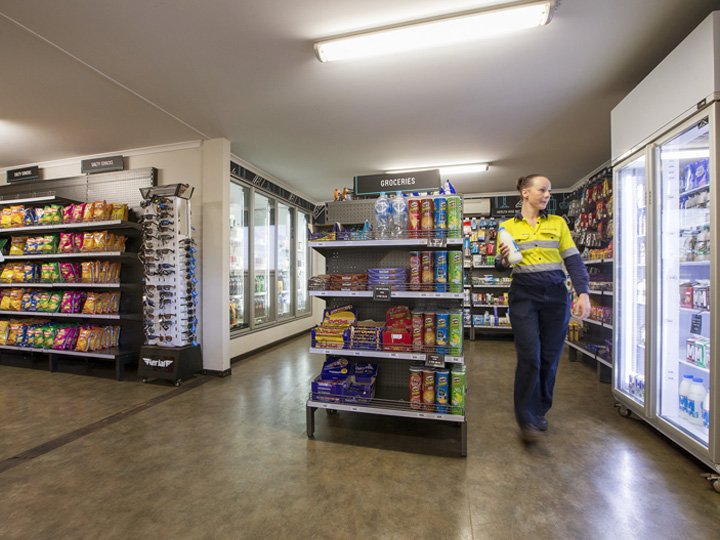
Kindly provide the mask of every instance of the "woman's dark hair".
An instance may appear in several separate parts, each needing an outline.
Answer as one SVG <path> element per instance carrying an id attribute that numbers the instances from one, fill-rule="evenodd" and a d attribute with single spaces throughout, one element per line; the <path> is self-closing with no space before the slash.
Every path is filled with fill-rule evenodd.
<path id="1" fill-rule="evenodd" d="M 531 185 L 535 178 L 539 177 L 543 177 L 543 175 L 537 174 L 531 174 L 526 176 L 520 177 L 516 182 L 516 188 L 518 192 L 522 193 L 522 190 L 529 187 Z"/>

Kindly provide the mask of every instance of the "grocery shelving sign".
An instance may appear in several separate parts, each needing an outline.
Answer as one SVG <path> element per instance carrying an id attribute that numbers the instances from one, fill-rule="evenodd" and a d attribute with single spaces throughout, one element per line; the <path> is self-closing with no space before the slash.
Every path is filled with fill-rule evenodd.
<path id="1" fill-rule="evenodd" d="M 439 169 L 399 173 L 390 173 L 356 176 L 354 178 L 354 191 L 356 195 L 360 195 L 377 194 L 383 192 L 393 192 L 397 191 L 406 192 L 418 192 L 437 191 L 440 187 L 440 173 Z"/>

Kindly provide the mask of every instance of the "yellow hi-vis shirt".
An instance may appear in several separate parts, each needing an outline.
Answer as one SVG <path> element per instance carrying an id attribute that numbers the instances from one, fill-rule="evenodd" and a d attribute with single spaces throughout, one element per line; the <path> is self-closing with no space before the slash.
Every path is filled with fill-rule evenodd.
<path id="1" fill-rule="evenodd" d="M 513 267 L 512 275 L 515 282 L 526 285 L 547 285 L 561 282 L 566 278 L 563 261 L 571 277 L 577 293 L 587 292 L 588 276 L 578 250 L 572 238 L 567 224 L 562 217 L 543 213 L 538 219 L 534 229 L 519 211 L 516 216 L 503 222 L 500 226 L 513 236 L 523 257 L 522 261 Z"/>

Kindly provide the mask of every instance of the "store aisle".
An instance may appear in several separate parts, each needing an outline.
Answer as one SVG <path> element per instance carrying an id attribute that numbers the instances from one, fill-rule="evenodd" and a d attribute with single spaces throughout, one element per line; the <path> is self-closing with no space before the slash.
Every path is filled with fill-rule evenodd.
<path id="1" fill-rule="evenodd" d="M 467 346 L 469 398 L 468 458 L 459 457 L 459 429 L 450 426 L 365 415 L 316 413 L 316 439 L 306 439 L 304 402 L 310 380 L 319 369 L 323 358 L 308 354 L 309 336 L 302 336 L 235 364 L 231 378 L 210 380 L 179 393 L 167 384 L 147 385 L 0 366 L 0 463 L 63 434 L 123 411 L 132 412 L 116 422 L 0 472 L 0 537 L 5 540 L 120 539 L 340 539 L 344 538 L 391 539 L 634 539 L 717 538 L 720 498 L 699 475 L 705 468 L 639 420 L 621 418 L 614 410 L 609 385 L 598 383 L 592 367 L 562 359 L 546 440 L 531 448 L 524 446 L 514 425 L 511 403 L 514 350 L 510 341 L 476 341 Z"/>

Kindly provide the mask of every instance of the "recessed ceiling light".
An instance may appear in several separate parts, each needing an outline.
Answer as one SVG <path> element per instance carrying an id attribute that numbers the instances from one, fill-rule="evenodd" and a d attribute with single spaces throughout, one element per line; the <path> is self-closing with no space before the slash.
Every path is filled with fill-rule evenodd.
<path id="1" fill-rule="evenodd" d="M 557 5 L 557 0 L 521 1 L 498 6 L 488 7 L 419 20 L 321 40 L 314 44 L 315 53 L 321 62 L 326 62 L 371 57 L 386 54 L 440 46 L 495 36 L 513 31 L 545 25 L 551 20 Z"/>
<path id="2" fill-rule="evenodd" d="M 385 171 L 386 174 L 398 174 L 410 172 L 414 172 L 439 169 L 441 175 L 464 174 L 487 171 L 489 167 L 489 163 L 466 163 L 468 164 L 445 165 L 434 166 L 413 168 L 397 169 Z"/>

